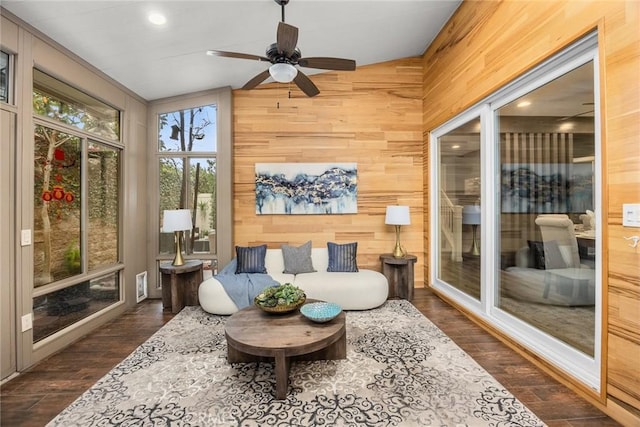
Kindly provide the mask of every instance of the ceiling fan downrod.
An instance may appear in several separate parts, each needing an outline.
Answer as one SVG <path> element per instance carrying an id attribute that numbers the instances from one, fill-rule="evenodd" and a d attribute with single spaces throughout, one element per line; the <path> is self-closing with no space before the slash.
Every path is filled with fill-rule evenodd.
<path id="1" fill-rule="evenodd" d="M 281 21 L 284 22 L 285 22 L 285 6 L 288 4 L 289 0 L 274 0 L 275 2 L 281 6 L 281 12 L 282 16 Z"/>

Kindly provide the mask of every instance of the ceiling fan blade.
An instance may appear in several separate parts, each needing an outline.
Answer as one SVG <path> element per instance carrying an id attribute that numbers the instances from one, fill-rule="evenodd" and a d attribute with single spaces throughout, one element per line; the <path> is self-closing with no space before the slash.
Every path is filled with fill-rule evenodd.
<path id="1" fill-rule="evenodd" d="M 298 65 L 304 67 L 322 69 L 335 70 L 339 70 L 352 71 L 356 69 L 356 61 L 349 59 L 338 58 L 324 57 L 312 57 L 308 58 L 302 58 L 298 61 Z"/>
<path id="2" fill-rule="evenodd" d="M 295 50 L 297 44 L 298 36 L 298 28 L 290 25 L 283 22 L 279 22 L 277 30 L 277 48 L 279 53 L 283 53 L 288 57 L 292 55 Z"/>
<path id="3" fill-rule="evenodd" d="M 312 97 L 319 94 L 319 90 L 315 84 L 303 73 L 299 70 L 294 80 L 294 82 L 307 96 Z"/>
<path id="4" fill-rule="evenodd" d="M 264 71 L 257 75 L 246 83 L 242 88 L 242 89 L 247 90 L 253 89 L 265 80 L 270 77 L 269 71 L 268 69 Z"/>
<path id="5" fill-rule="evenodd" d="M 585 111 L 571 116 L 567 116 L 559 118 L 557 121 L 564 121 L 575 118 L 580 117 L 584 115 L 589 114 L 594 112 L 594 110 L 588 110 L 590 111 Z"/>
<path id="6" fill-rule="evenodd" d="M 271 61 L 267 58 L 262 56 L 249 54 L 240 53 L 215 50 L 208 50 L 206 55 L 213 56 L 219 56 L 224 57 L 244 59 L 255 60 L 269 62 Z"/>

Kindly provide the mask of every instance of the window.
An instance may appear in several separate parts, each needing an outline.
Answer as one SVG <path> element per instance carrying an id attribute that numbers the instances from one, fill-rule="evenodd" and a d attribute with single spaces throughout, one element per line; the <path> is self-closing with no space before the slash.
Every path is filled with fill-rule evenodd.
<path id="1" fill-rule="evenodd" d="M 119 258 L 121 181 L 121 147 L 111 141 L 119 139 L 119 111 L 81 93 L 75 89 L 36 70 L 34 74 L 33 106 L 34 116 L 34 286 L 34 341 L 40 340 L 120 300 L 120 284 L 119 272 L 122 268 Z"/>
<path id="2" fill-rule="evenodd" d="M 432 243 L 432 280 L 435 287 L 506 334 L 596 390 L 600 387 L 601 248 L 598 214 L 601 210 L 599 166 L 600 161 L 597 83 L 597 37 L 592 34 L 555 56 L 431 133 L 433 181 L 441 192 L 431 195 L 432 229 L 439 231 Z M 472 257 L 475 245 L 468 246 L 469 232 L 467 224 L 476 224 L 480 231 L 479 258 Z M 473 206 L 473 218 L 465 217 L 464 206 Z M 478 234 L 472 231 L 471 242 L 477 242 Z"/>
<path id="3" fill-rule="evenodd" d="M 3 51 L 0 51 L 0 101 L 7 103 L 9 102 L 9 91 L 11 84 L 12 74 L 11 76 L 10 60 L 11 56 Z"/>
<path id="4" fill-rule="evenodd" d="M 120 141 L 120 122 L 119 111 L 87 95 L 82 92 L 39 71 L 34 69 L 34 111 L 37 115 L 44 116 L 66 125 L 74 127 L 112 141 Z"/>
<path id="5" fill-rule="evenodd" d="M 215 269 L 215 256 L 217 252 L 217 136 L 217 105 L 206 105 L 158 114 L 158 141 L 159 199 L 159 212 L 161 216 L 164 210 L 179 209 L 191 209 L 193 229 L 184 234 L 185 243 L 184 247 L 187 255 L 196 255 L 204 259 L 208 270 Z M 173 233 L 160 233 L 160 256 L 175 253 L 174 237 Z"/>
<path id="6" fill-rule="evenodd" d="M 150 182 L 150 202 L 157 210 L 149 222 L 149 234 L 156 242 L 155 266 L 149 267 L 149 282 L 153 284 L 149 289 L 149 297 L 160 297 L 162 284 L 159 267 L 161 262 L 170 262 L 175 256 L 174 233 L 161 233 L 164 210 L 189 209 L 193 228 L 184 234 L 183 255 L 185 259 L 197 259 L 203 261 L 205 278 L 213 274 L 219 266 L 230 262 L 234 255 L 232 234 L 233 220 L 232 117 L 232 91 L 227 87 L 154 101 L 149 105 L 148 128 L 158 130 L 149 134 L 149 150 L 155 179 Z"/>

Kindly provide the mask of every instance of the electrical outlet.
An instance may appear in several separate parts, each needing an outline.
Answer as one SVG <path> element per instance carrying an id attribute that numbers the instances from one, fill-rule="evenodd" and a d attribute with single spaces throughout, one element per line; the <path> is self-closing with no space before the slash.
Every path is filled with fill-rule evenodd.
<path id="1" fill-rule="evenodd" d="M 32 324 L 32 313 L 29 313 L 21 317 L 22 324 L 22 328 L 21 331 L 24 332 L 28 331 L 28 330 L 32 329 L 33 325 Z"/>

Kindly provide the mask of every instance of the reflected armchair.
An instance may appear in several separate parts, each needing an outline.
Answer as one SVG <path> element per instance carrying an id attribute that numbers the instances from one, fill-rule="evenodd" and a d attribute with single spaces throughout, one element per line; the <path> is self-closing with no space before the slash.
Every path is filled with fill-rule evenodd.
<path id="1" fill-rule="evenodd" d="M 535 222 L 540 228 L 544 245 L 545 259 L 545 265 L 546 269 L 562 268 L 580 268 L 580 259 L 577 241 L 575 234 L 573 222 L 565 215 L 540 215 L 536 218 Z M 557 258 L 559 254 L 562 258 Z"/>
<path id="2" fill-rule="evenodd" d="M 594 302 L 594 294 L 595 272 L 590 266 L 581 263 L 577 241 L 574 230 L 574 223 L 565 215 L 539 215 L 534 222 L 540 227 L 544 246 L 545 270 L 545 287 L 543 293 L 543 298 L 548 298 L 551 287 L 555 287 L 558 293 L 564 294 L 569 298 L 569 305 L 588 304 Z"/>

